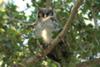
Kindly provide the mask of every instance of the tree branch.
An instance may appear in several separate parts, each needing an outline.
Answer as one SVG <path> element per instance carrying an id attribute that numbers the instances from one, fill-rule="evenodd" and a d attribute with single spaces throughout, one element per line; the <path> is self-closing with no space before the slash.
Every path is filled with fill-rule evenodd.
<path id="1" fill-rule="evenodd" d="M 67 32 L 72 23 L 74 19 L 76 14 L 77 14 L 78 9 L 84 0 L 77 0 L 77 2 L 73 8 L 70 15 L 68 20 L 63 28 L 63 29 L 53 41 L 48 48 L 44 50 L 42 55 L 46 56 L 49 52 L 50 53 L 53 48 L 57 45 L 61 38 L 63 38 L 66 34 L 66 30 Z"/>

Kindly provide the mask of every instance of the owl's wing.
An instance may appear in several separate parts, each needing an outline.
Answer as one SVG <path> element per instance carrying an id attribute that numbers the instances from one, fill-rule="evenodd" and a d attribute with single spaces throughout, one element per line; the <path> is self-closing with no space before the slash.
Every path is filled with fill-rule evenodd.
<path id="1" fill-rule="evenodd" d="M 61 30 L 61 26 L 58 20 L 56 19 L 52 19 L 53 22 L 52 22 L 55 29 L 55 31 L 60 31 Z"/>

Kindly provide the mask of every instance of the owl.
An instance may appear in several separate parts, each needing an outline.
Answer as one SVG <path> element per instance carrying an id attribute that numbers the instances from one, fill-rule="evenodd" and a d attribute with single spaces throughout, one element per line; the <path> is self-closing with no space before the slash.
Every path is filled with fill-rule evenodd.
<path id="1" fill-rule="evenodd" d="M 40 8 L 38 11 L 38 15 L 37 18 L 38 16 L 38 21 L 36 21 L 36 24 L 34 28 L 34 33 L 37 39 L 40 38 L 42 38 L 43 42 L 48 45 L 48 43 L 49 45 L 51 41 L 52 42 L 54 35 L 54 33 L 56 33 L 60 30 L 60 26 L 58 22 L 57 21 L 54 11 L 50 8 Z"/>

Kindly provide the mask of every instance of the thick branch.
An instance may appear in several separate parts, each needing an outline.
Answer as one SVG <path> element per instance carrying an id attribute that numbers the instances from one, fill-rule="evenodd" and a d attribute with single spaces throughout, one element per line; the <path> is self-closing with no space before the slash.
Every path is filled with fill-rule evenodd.
<path id="1" fill-rule="evenodd" d="M 42 55 L 46 56 L 49 52 L 50 53 L 51 50 L 57 45 L 60 40 L 60 39 L 64 37 L 65 34 L 66 36 L 66 31 L 68 31 L 68 29 L 71 25 L 74 19 L 76 14 L 77 14 L 78 9 L 82 3 L 83 0 L 77 0 L 77 2 L 73 8 L 71 12 L 71 15 L 70 15 L 68 20 L 63 28 L 63 29 L 59 34 L 53 41 L 50 46 L 46 49 L 44 50 L 44 54 Z"/>

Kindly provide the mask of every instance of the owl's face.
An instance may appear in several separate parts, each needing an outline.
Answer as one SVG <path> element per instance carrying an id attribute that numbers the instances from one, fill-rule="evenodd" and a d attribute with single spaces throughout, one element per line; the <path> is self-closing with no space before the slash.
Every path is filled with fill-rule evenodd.
<path id="1" fill-rule="evenodd" d="M 40 18 L 44 19 L 50 16 L 51 16 L 55 15 L 53 14 L 53 10 L 50 8 L 40 8 L 38 12 L 38 16 L 39 20 Z"/>

